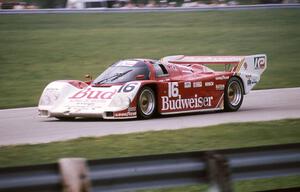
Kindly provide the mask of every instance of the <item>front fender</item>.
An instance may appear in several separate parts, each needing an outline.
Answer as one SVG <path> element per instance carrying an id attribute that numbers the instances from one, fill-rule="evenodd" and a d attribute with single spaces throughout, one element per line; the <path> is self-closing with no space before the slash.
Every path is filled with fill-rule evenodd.
<path id="1" fill-rule="evenodd" d="M 38 108 L 40 110 L 49 110 L 56 106 L 61 102 L 63 101 L 64 97 L 72 92 L 75 92 L 88 86 L 87 84 L 81 81 L 73 80 L 61 80 L 59 81 L 55 81 L 48 84 L 43 91 L 43 92 L 40 98 Z"/>

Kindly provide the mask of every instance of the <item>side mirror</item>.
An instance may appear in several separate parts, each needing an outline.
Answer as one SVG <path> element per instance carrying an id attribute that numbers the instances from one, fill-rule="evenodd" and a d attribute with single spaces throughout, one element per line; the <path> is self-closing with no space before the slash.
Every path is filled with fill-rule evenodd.
<path id="1" fill-rule="evenodd" d="M 92 81 L 92 76 L 90 74 L 86 74 L 85 77 L 87 81 Z"/>
<path id="2" fill-rule="evenodd" d="M 85 75 L 86 80 L 85 81 L 86 84 L 90 85 L 92 82 L 92 76 L 90 74 L 86 74 L 88 75 Z"/>
<path id="3" fill-rule="evenodd" d="M 136 80 L 144 80 L 145 79 L 145 75 L 137 75 L 136 78 Z"/>

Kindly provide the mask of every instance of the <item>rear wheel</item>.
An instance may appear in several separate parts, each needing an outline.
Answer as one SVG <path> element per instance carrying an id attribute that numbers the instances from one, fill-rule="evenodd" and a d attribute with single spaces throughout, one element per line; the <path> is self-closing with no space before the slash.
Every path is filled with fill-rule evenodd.
<path id="1" fill-rule="evenodd" d="M 154 92 L 151 88 L 146 86 L 142 88 L 138 96 L 137 103 L 137 109 L 138 117 L 142 119 L 147 119 L 153 117 L 156 111 L 156 101 Z"/>
<path id="2" fill-rule="evenodd" d="M 224 107 L 225 111 L 237 111 L 240 107 L 243 101 L 244 92 L 243 89 L 242 83 L 240 79 L 236 77 L 231 77 L 233 78 L 230 78 L 226 85 L 224 95 Z"/>

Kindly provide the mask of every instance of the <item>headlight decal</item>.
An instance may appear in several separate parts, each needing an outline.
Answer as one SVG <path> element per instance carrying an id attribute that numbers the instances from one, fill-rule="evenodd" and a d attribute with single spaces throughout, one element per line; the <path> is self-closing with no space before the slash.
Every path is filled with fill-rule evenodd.
<path id="1" fill-rule="evenodd" d="M 57 88 L 47 88 L 42 95 L 42 96 L 40 100 L 39 105 L 49 106 L 54 104 L 54 102 L 58 100 L 59 96 L 60 96 L 59 91 Z"/>

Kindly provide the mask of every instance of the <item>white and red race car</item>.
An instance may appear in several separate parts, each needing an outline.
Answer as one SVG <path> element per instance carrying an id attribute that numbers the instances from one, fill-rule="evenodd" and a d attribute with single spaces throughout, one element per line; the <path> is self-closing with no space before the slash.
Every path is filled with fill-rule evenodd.
<path id="1" fill-rule="evenodd" d="M 79 117 L 92 117 L 110 119 L 140 118 L 145 119 L 150 118 L 157 114 L 165 115 L 170 114 L 223 110 L 228 111 L 237 111 L 242 104 L 244 95 L 248 93 L 258 82 L 267 65 L 267 58 L 265 54 L 257 54 L 259 55 L 241 56 L 186 56 L 182 55 L 170 56 L 165 57 L 159 60 L 143 59 L 131 59 L 119 61 L 113 64 L 94 80 L 86 82 L 75 80 L 61 80 L 52 82 L 46 86 L 41 96 L 38 107 L 40 116 L 49 117 L 55 117 L 59 119 L 73 119 Z M 208 65 L 223 65 L 225 70 L 219 71 L 215 71 L 208 67 Z"/>

